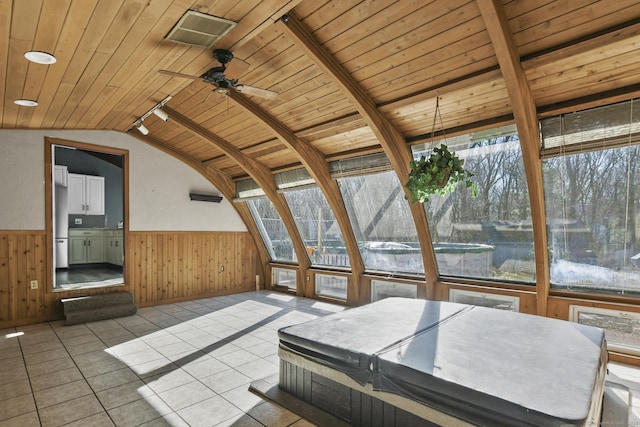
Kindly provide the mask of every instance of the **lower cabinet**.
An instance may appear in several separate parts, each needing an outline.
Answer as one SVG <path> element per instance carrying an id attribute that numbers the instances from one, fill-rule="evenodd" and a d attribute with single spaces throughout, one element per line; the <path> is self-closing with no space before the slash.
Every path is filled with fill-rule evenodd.
<path id="1" fill-rule="evenodd" d="M 105 236 L 105 242 L 106 262 L 112 264 L 122 266 L 123 264 L 123 230 L 107 230 L 104 232 Z"/>
<path id="2" fill-rule="evenodd" d="M 69 229 L 69 264 L 105 263 L 105 241 L 104 230 Z"/>

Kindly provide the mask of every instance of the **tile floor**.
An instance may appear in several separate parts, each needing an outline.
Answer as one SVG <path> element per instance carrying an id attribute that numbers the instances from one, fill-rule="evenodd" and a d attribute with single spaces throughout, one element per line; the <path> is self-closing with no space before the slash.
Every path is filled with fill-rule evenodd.
<path id="1" fill-rule="evenodd" d="M 339 306 L 278 293 L 261 291 L 139 309 L 135 316 L 66 327 L 61 321 L 0 330 L 0 363 L 3 372 L 0 376 L 0 427 L 59 426 L 291 426 L 302 427 L 312 425 L 291 412 L 263 400 L 248 391 L 249 382 L 278 373 L 277 329 L 345 309 Z"/>
<path id="2" fill-rule="evenodd" d="M 306 427 L 312 424 L 288 411 L 261 399 L 248 391 L 249 382 L 278 373 L 277 328 L 344 310 L 344 307 L 284 294 L 261 291 L 139 309 L 135 316 L 66 327 L 61 321 L 0 330 L 0 427 L 61 426 L 238 426 Z M 629 425 L 640 425 L 640 369 L 616 363 L 609 363 L 609 378 L 634 390 Z"/>

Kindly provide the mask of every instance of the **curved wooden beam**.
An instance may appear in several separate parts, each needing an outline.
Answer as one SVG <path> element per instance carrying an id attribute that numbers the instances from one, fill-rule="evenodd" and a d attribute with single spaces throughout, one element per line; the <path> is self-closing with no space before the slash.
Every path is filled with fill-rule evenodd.
<path id="1" fill-rule="evenodd" d="M 292 240 L 301 272 L 298 276 L 297 291 L 301 296 L 312 296 L 306 288 L 306 273 L 310 266 L 310 260 L 301 236 L 289 207 L 283 195 L 277 191 L 277 187 L 274 177 L 269 168 L 260 162 L 248 156 L 227 141 L 211 132 L 169 107 L 165 106 L 164 111 L 168 113 L 171 118 L 172 122 L 199 137 L 218 148 L 231 158 L 264 190 L 267 197 L 271 200 L 282 219 L 285 226 Z M 261 237 L 263 247 L 264 243 Z"/>
<path id="2" fill-rule="evenodd" d="M 327 162 L 323 154 L 302 140 L 292 131 L 242 95 L 232 91 L 228 94 L 237 104 L 271 130 L 280 140 L 297 154 L 301 162 L 315 180 L 317 185 L 323 192 L 329 205 L 332 209 L 341 231 L 349 258 L 352 274 L 351 292 L 347 293 L 347 304 L 354 305 L 359 302 L 360 286 L 361 277 L 364 272 L 364 266 L 354 233 L 350 223 L 346 208 L 337 184 L 330 176 Z"/>
<path id="3" fill-rule="evenodd" d="M 509 95 L 520 140 L 529 192 L 532 218 L 536 272 L 537 302 L 537 315 L 547 316 L 547 304 L 550 283 L 546 226 L 546 215 L 544 205 L 544 199 L 542 169 L 542 163 L 539 153 L 541 147 L 536 106 L 528 81 L 522 67 L 518 53 L 501 0 L 476 0 L 496 53 Z"/>
<path id="4" fill-rule="evenodd" d="M 278 21 L 279 28 L 329 77 L 343 90 L 378 139 L 400 180 L 403 190 L 408 178 L 412 157 L 410 151 L 407 147 L 404 137 L 378 109 L 373 100 L 366 95 L 352 77 L 318 41 L 310 33 L 292 12 Z M 425 271 L 426 287 L 423 297 L 434 299 L 435 295 L 435 284 L 438 277 L 438 269 L 423 204 L 410 204 L 411 212 L 414 220 L 422 254 Z"/>
<path id="5" fill-rule="evenodd" d="M 232 179 L 227 175 L 215 168 L 203 164 L 185 155 L 177 150 L 173 147 L 150 135 L 144 136 L 130 133 L 131 136 L 173 157 L 187 165 L 203 176 L 221 192 L 224 197 L 231 201 L 235 196 L 235 185 Z M 270 256 L 264 244 L 264 242 L 249 210 L 244 203 L 239 205 L 234 203 L 233 205 L 244 223 L 256 246 L 260 260 L 262 275 L 266 282 L 268 271 L 268 266 L 271 260 Z"/>

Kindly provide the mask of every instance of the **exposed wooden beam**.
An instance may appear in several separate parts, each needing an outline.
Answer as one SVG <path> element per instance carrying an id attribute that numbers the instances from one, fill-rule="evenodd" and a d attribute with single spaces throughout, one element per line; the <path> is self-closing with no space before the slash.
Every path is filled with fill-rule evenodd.
<path id="1" fill-rule="evenodd" d="M 291 238 L 301 271 L 306 272 L 310 266 L 310 260 L 301 236 L 289 207 L 283 195 L 278 192 L 274 177 L 269 168 L 260 162 L 244 154 L 237 148 L 230 143 L 216 135 L 169 107 L 163 108 L 169 115 L 174 123 L 214 145 L 235 161 L 265 192 L 266 196 L 270 199 L 278 212 Z M 306 282 L 302 273 L 299 278 L 297 289 L 301 296 L 312 296 L 304 292 Z M 261 245 L 264 246 L 264 242 L 261 237 Z"/>
<path id="2" fill-rule="evenodd" d="M 295 15 L 291 13 L 281 19 L 278 23 L 283 32 L 328 76 L 342 89 L 377 137 L 400 180 L 403 190 L 408 178 L 408 174 L 410 170 L 411 154 L 405 143 L 405 137 L 380 112 L 372 99 L 367 96 L 352 77 L 344 68 L 313 36 L 303 25 Z M 424 208 L 421 204 L 409 204 L 415 224 L 421 248 L 427 286 L 422 296 L 432 299 L 435 294 L 435 283 L 438 277 L 438 270 Z"/>
<path id="3" fill-rule="evenodd" d="M 476 0 L 495 50 L 510 98 L 519 135 L 528 187 L 531 209 L 535 255 L 537 296 L 537 314 L 547 316 L 547 303 L 550 284 L 547 240 L 542 171 L 542 162 L 540 156 L 540 139 L 535 101 L 521 63 L 501 0 Z"/>
<path id="4" fill-rule="evenodd" d="M 323 193 L 334 214 L 341 231 L 348 255 L 352 274 L 352 291 L 348 293 L 347 303 L 352 305 L 358 303 L 360 281 L 364 270 L 364 265 L 358 248 L 356 239 L 337 183 L 331 179 L 327 162 L 322 153 L 296 136 L 294 132 L 254 104 L 241 94 L 231 91 L 229 95 L 237 104 L 267 127 L 284 143 L 297 154 L 301 162 L 312 176 Z"/>
<path id="5" fill-rule="evenodd" d="M 187 165 L 199 173 L 220 191 L 225 198 L 230 201 L 235 197 L 235 183 L 229 176 L 218 170 L 210 166 L 205 165 L 182 153 L 177 150 L 172 146 L 150 135 L 143 136 L 132 131 L 131 136 L 171 156 Z M 232 205 L 241 218 L 253 240 L 259 255 L 263 279 L 265 284 L 268 276 L 268 265 L 270 261 L 270 256 L 265 247 L 261 236 L 246 205 L 246 203 Z"/>

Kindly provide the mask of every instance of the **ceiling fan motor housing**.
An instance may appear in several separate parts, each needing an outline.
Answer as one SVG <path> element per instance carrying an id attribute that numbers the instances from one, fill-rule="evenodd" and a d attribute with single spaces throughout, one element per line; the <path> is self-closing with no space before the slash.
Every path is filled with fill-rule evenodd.
<path id="1" fill-rule="evenodd" d="M 233 58 L 233 54 L 229 51 L 225 49 L 217 49 L 213 51 L 213 55 L 221 64 L 225 65 L 229 63 Z"/>

